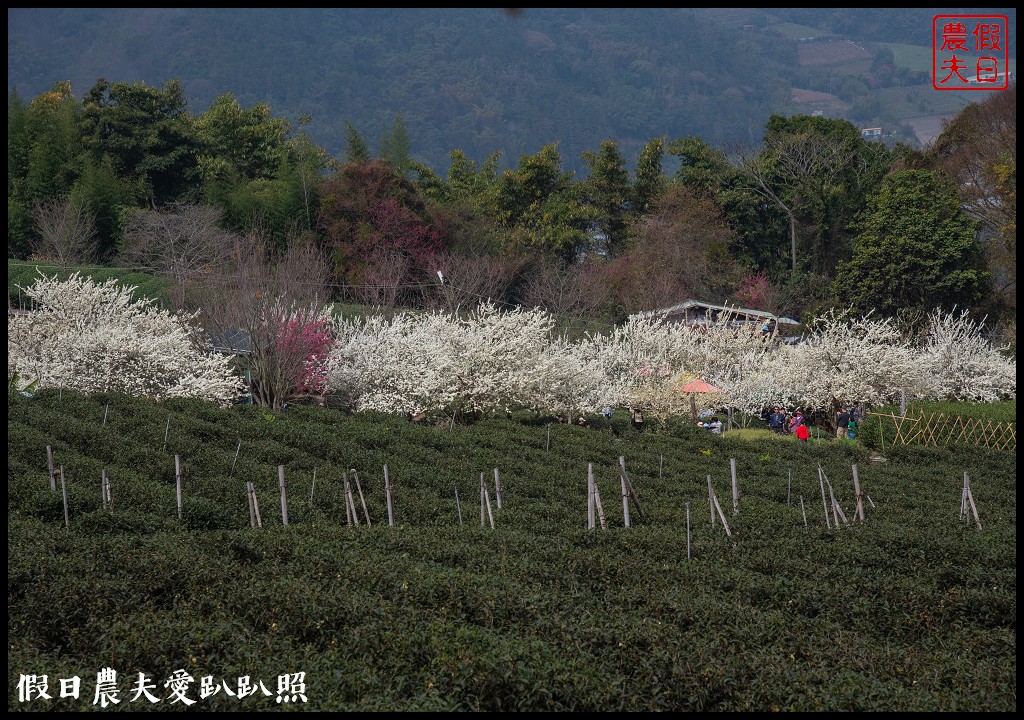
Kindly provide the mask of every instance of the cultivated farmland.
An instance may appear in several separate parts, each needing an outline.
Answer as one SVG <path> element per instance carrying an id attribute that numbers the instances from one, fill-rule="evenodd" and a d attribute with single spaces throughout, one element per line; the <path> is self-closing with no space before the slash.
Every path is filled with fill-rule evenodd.
<path id="1" fill-rule="evenodd" d="M 279 677 L 302 674 L 304 700 L 290 697 L 288 707 L 313 710 L 830 711 L 1016 710 L 1016 497 L 1015 454 L 962 447 L 888 449 L 884 458 L 851 443 L 830 440 L 801 445 L 787 437 L 746 441 L 677 423 L 635 431 L 618 415 L 599 429 L 557 424 L 533 415 L 436 426 L 373 413 L 350 415 L 308 406 L 273 414 L 249 405 L 226 410 L 197 401 L 150 402 L 121 396 L 49 391 L 9 397 L 8 661 L 10 710 L 92 709 L 97 672 L 116 669 L 121 709 L 175 710 L 173 687 L 182 687 L 194 710 L 279 709 Z M 587 530 L 587 463 L 599 486 L 607 529 Z M 19 680 L 47 674 L 51 700 L 18 701 Z M 640 502 L 629 505 L 633 526 L 624 527 L 619 458 Z M 356 469 L 362 492 L 353 495 L 358 526 L 347 524 L 345 483 Z M 254 483 L 264 527 L 251 529 L 244 481 Z M 48 479 L 47 446 L 67 488 L 68 507 Z M 59 679 L 82 677 L 80 699 L 60 698 Z M 268 689 L 243 698 L 227 693 L 243 677 Z M 151 681 L 157 702 L 132 698 L 140 672 Z M 388 526 L 383 466 L 394 489 L 394 526 Z M 855 519 L 854 465 L 863 491 L 864 521 Z M 707 477 L 724 512 L 712 528 Z M 962 505 L 965 471 L 980 520 Z M 283 526 L 279 467 L 283 466 L 289 525 Z M 164 684 L 180 671 L 193 680 L 183 686 Z M 501 474 L 502 508 L 497 508 L 494 468 Z M 103 473 L 111 481 L 109 502 L 100 494 Z M 734 513 L 731 461 L 735 461 L 737 495 Z M 488 491 L 481 505 L 480 473 Z"/>

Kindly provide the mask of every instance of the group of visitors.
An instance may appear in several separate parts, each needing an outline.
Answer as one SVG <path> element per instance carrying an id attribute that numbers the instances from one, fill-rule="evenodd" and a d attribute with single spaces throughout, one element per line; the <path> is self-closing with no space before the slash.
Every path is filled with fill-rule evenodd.
<path id="1" fill-rule="evenodd" d="M 836 435 L 837 439 L 856 439 L 856 435 L 862 412 L 860 405 L 854 405 L 852 406 L 845 406 L 836 413 Z"/>
<path id="2" fill-rule="evenodd" d="M 779 407 L 773 407 L 768 416 L 769 427 L 772 432 L 779 434 L 791 433 L 802 442 L 807 442 L 810 436 L 809 427 L 802 410 L 798 409 L 790 413 Z"/>
<path id="3" fill-rule="evenodd" d="M 708 429 L 713 434 L 722 434 L 723 424 L 719 418 L 712 416 L 708 422 L 699 421 L 696 423 L 699 428 Z"/>

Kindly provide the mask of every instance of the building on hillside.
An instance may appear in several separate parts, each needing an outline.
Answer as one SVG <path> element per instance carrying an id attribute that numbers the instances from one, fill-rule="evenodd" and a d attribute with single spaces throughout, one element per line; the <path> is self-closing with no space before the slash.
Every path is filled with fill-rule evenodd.
<path id="1" fill-rule="evenodd" d="M 707 325 L 718 321 L 724 316 L 731 327 L 750 327 L 760 329 L 778 335 L 788 342 L 794 341 L 783 334 L 799 325 L 799 321 L 786 317 L 781 317 L 769 312 L 735 306 L 713 304 L 694 300 L 688 300 L 670 307 L 637 313 L 634 317 L 658 317 L 669 323 L 691 326 Z"/>

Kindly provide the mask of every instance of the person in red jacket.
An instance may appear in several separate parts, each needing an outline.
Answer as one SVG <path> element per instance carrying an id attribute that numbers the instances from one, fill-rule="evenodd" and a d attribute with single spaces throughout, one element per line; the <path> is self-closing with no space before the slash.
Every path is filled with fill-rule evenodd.
<path id="1" fill-rule="evenodd" d="M 801 442 L 807 442 L 809 438 L 810 433 L 807 425 L 802 423 L 796 427 L 796 435 L 797 439 Z"/>

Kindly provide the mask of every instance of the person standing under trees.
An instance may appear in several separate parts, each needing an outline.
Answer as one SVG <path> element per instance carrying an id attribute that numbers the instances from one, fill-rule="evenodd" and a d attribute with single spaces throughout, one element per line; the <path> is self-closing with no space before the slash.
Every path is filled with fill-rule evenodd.
<path id="1" fill-rule="evenodd" d="M 836 420 L 836 435 L 837 439 L 842 439 L 846 437 L 850 420 L 850 415 L 846 407 L 844 407 L 837 413 Z"/>
<path id="2" fill-rule="evenodd" d="M 796 436 L 799 442 L 806 443 L 808 440 L 810 435 L 808 427 L 806 424 L 801 423 L 796 430 Z"/>
<path id="3" fill-rule="evenodd" d="M 851 440 L 856 440 L 857 422 L 852 417 L 848 422 L 847 431 L 847 438 Z"/>
<path id="4" fill-rule="evenodd" d="M 632 424 L 635 430 L 642 430 L 644 422 L 643 413 L 641 409 L 637 408 L 633 408 L 632 415 Z"/>

